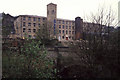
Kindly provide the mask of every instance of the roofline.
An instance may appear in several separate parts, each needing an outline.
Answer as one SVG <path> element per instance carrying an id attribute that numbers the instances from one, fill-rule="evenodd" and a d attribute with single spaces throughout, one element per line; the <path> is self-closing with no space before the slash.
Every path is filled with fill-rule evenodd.
<path id="1" fill-rule="evenodd" d="M 48 18 L 44 16 L 32 15 L 20 15 L 18 16 L 23 16 L 34 17 L 41 17 Z"/>

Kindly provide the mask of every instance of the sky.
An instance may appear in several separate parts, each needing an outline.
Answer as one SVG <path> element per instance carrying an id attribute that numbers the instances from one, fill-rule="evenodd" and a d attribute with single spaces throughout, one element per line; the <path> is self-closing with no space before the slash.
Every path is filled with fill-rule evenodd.
<path id="1" fill-rule="evenodd" d="M 47 7 L 46 5 L 52 2 L 52 3 L 57 4 L 57 18 L 60 18 L 74 20 L 76 16 L 77 17 L 80 16 L 78 17 L 85 18 L 83 17 L 88 16 L 92 13 L 96 13 L 99 7 L 100 9 L 100 7 L 109 8 L 111 5 L 112 10 L 116 13 L 117 16 L 118 14 L 117 15 L 118 11 L 118 1 L 120 0 L 0 0 L 0 13 L 2 13 L 2 12 L 11 14 L 12 16 L 25 15 L 32 15 L 45 16 L 46 18 L 47 14 Z"/>

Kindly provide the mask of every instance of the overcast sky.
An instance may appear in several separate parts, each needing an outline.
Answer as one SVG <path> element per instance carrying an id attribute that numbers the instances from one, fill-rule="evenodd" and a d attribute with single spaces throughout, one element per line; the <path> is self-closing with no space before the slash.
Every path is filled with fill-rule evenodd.
<path id="1" fill-rule="evenodd" d="M 4 12 L 7 13 L 8 13 L 14 16 L 23 15 L 27 14 L 28 15 L 32 15 L 45 16 L 46 18 L 47 14 L 47 9 L 46 5 L 52 2 L 53 3 L 57 4 L 57 18 L 69 19 L 74 20 L 75 18 L 75 17 L 79 16 L 83 18 L 87 15 L 87 16 L 91 14 L 91 13 L 95 13 L 99 7 L 104 6 L 106 8 L 110 7 L 110 5 L 116 14 L 117 16 L 118 5 L 118 1 L 120 0 L 1 0 L 0 3 L 0 13 Z"/>

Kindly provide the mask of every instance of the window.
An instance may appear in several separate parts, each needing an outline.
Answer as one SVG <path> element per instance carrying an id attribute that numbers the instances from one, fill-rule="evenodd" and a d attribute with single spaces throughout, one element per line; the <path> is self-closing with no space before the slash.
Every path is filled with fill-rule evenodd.
<path id="1" fill-rule="evenodd" d="M 28 32 L 31 32 L 31 29 L 28 29 Z"/>
<path id="2" fill-rule="evenodd" d="M 63 24 L 63 28 L 64 30 L 64 26 Z"/>
<path id="3" fill-rule="evenodd" d="M 59 25 L 60 30 L 61 29 L 61 25 Z"/>
<path id="4" fill-rule="evenodd" d="M 28 26 L 31 26 L 31 23 L 28 23 Z"/>
<path id="5" fill-rule="evenodd" d="M 71 31 L 69 31 L 69 34 L 71 34 Z"/>
<path id="6" fill-rule="evenodd" d="M 39 23 L 40 22 L 40 18 L 38 18 Z"/>
<path id="7" fill-rule="evenodd" d="M 45 21 L 45 18 L 43 18 L 43 21 Z"/>
<path id="8" fill-rule="evenodd" d="M 34 16 L 33 21 L 36 21 L 36 18 Z"/>
<path id="9" fill-rule="evenodd" d="M 44 27 L 44 22 L 43 25 Z"/>
<path id="10" fill-rule="evenodd" d="M 66 34 L 68 34 L 68 31 L 66 29 Z"/>
<path id="11" fill-rule="evenodd" d="M 56 20 L 54 18 L 54 23 L 56 23 Z"/>
<path id="12" fill-rule="evenodd" d="M 61 30 L 59 30 L 60 35 L 61 34 Z"/>
<path id="13" fill-rule="evenodd" d="M 40 28 L 40 23 L 38 25 Z"/>
<path id="14" fill-rule="evenodd" d="M 71 36 L 69 36 L 69 39 L 71 39 Z"/>
<path id="15" fill-rule="evenodd" d="M 31 21 L 31 17 L 28 17 L 28 21 Z"/>
<path id="16" fill-rule="evenodd" d="M 69 26 L 69 29 L 71 29 L 71 26 Z"/>
<path id="17" fill-rule="evenodd" d="M 23 22 L 23 26 L 26 26 L 26 24 L 27 23 Z"/>
<path id="18" fill-rule="evenodd" d="M 66 29 L 68 29 L 68 26 L 66 26 Z"/>
<path id="19" fill-rule="evenodd" d="M 63 33 L 64 35 L 64 31 L 63 29 Z"/>
<path id="20" fill-rule="evenodd" d="M 54 10 L 52 10 L 52 14 L 54 14 Z"/>
<path id="21" fill-rule="evenodd" d="M 74 26 L 72 26 L 72 29 L 74 29 Z"/>
<path id="22" fill-rule="evenodd" d="M 71 22 L 68 23 L 71 24 Z"/>
<path id="23" fill-rule="evenodd" d="M 25 32 L 25 30 L 27 29 L 23 28 L 23 32 Z"/>
<path id="24" fill-rule="evenodd" d="M 59 21 L 59 25 L 61 23 L 60 19 Z"/>
<path id="25" fill-rule="evenodd" d="M 64 39 L 64 36 L 61 37 Z"/>
<path id="26" fill-rule="evenodd" d="M 64 20 L 63 23 L 64 25 Z"/>
<path id="27" fill-rule="evenodd" d="M 72 34 L 74 34 L 74 31 L 72 31 Z"/>
<path id="28" fill-rule="evenodd" d="M 36 29 L 33 29 L 34 34 L 36 31 Z"/>
<path id="29" fill-rule="evenodd" d="M 67 24 L 68 24 L 67 20 L 66 23 Z"/>
<path id="30" fill-rule="evenodd" d="M 36 25 L 36 23 L 33 23 L 34 28 Z"/>
<path id="31" fill-rule="evenodd" d="M 26 17 L 24 15 L 23 20 L 26 20 Z"/>

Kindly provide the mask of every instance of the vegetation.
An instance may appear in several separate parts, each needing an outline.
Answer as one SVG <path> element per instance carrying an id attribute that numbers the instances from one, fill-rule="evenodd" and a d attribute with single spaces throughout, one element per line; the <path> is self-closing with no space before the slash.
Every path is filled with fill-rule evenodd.
<path id="1" fill-rule="evenodd" d="M 53 60 L 52 60 L 47 57 L 47 53 L 48 53 L 44 46 L 45 45 L 40 45 L 41 43 L 40 41 L 30 40 L 26 40 L 23 45 L 19 45 L 21 46 L 21 51 L 19 51 L 19 49 L 12 50 L 14 49 L 10 48 L 9 47 L 9 51 L 8 49 L 3 51 L 3 66 L 2 64 L 3 70 L 3 78 L 55 78 L 56 70 L 54 67 Z"/>

